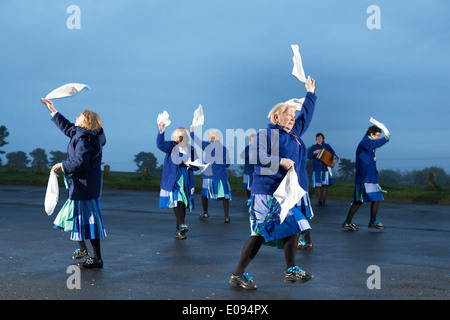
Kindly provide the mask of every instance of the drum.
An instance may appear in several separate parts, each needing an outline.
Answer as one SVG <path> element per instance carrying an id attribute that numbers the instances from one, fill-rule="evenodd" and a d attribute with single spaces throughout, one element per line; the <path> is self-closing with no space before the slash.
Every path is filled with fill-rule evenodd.
<path id="1" fill-rule="evenodd" d="M 324 148 L 323 148 L 317 156 L 317 159 L 321 161 L 330 167 L 334 167 L 337 157 L 328 151 Z"/>

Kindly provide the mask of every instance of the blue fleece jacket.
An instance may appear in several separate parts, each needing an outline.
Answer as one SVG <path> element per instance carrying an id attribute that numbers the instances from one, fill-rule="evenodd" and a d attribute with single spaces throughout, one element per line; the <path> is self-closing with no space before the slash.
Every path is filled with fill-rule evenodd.
<path id="1" fill-rule="evenodd" d="M 247 145 L 244 150 L 241 154 L 241 158 L 242 158 L 245 160 L 244 165 L 244 174 L 249 175 L 253 175 L 254 169 L 254 165 L 250 163 L 249 162 L 249 153 L 250 145 Z"/>
<path id="2" fill-rule="evenodd" d="M 157 148 L 166 153 L 163 166 L 162 178 L 160 188 L 167 191 L 172 192 L 180 172 L 180 167 L 187 168 L 189 180 L 184 182 L 187 184 L 187 189 L 195 188 L 194 171 L 198 170 L 197 168 L 187 167 L 184 162 L 186 162 L 190 157 L 191 161 L 197 160 L 197 155 L 194 148 L 190 146 L 191 152 L 190 156 L 179 152 L 178 148 L 174 149 L 177 144 L 173 141 L 165 141 L 164 138 L 164 133 L 158 133 L 157 140 Z"/>
<path id="3" fill-rule="evenodd" d="M 378 183 L 378 172 L 376 166 L 376 148 L 378 148 L 389 142 L 389 138 L 385 137 L 382 137 L 376 140 L 374 140 L 368 136 L 365 136 L 361 141 L 358 146 L 356 152 L 355 171 L 355 183 Z"/>
<path id="4" fill-rule="evenodd" d="M 297 173 L 300 185 L 304 190 L 308 191 L 309 181 L 306 169 L 306 146 L 300 138 L 308 128 L 313 116 L 316 98 L 314 94 L 308 92 L 303 103 L 303 107 L 296 119 L 292 130 L 288 133 L 279 124 L 268 124 L 268 128 L 259 132 L 254 142 L 250 147 L 249 158 L 250 163 L 255 164 L 255 171 L 253 175 L 252 194 L 273 194 L 288 171 L 278 165 L 282 158 L 288 158 L 294 161 L 294 167 Z"/>
<path id="5" fill-rule="evenodd" d="M 203 174 L 201 179 L 209 179 L 228 180 L 227 169 L 230 165 L 229 154 L 227 148 L 218 141 L 211 142 L 203 141 L 201 139 L 194 135 L 194 132 L 190 132 L 191 138 L 197 145 L 201 147 L 204 152 L 204 163 L 211 163 L 212 175 L 210 176 Z"/>
<path id="6" fill-rule="evenodd" d="M 84 127 L 76 126 L 58 112 L 52 118 L 52 120 L 66 136 L 70 138 L 67 150 L 68 155 L 67 160 L 62 161 L 62 165 L 64 173 L 69 189 L 69 199 L 76 200 L 88 200 L 97 199 L 101 196 L 102 184 L 102 172 L 101 168 L 102 154 L 102 149 L 106 142 L 105 135 L 103 129 L 92 131 L 85 129 Z"/>

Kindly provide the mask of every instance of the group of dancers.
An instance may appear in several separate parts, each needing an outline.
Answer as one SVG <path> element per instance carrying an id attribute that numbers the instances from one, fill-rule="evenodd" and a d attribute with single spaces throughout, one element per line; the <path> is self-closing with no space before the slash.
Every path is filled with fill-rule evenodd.
<path id="1" fill-rule="evenodd" d="M 315 159 L 319 151 L 325 148 L 334 155 L 334 150 L 324 142 L 324 134 L 318 133 L 316 137 L 317 144 L 311 147 L 309 153 L 301 138 L 311 123 L 317 98 L 315 92 L 316 84 L 314 79 L 308 78 L 305 83 L 307 93 L 297 117 L 296 107 L 288 103 L 279 103 L 270 110 L 267 128 L 250 137 L 250 143 L 241 155 L 247 159 L 244 171 L 244 185 L 249 197 L 248 203 L 251 233 L 243 247 L 236 266 L 228 282 L 246 289 L 256 289 L 257 285 L 246 271 L 250 263 L 255 257 L 263 244 L 269 244 L 284 250 L 285 260 L 284 283 L 303 283 L 315 277 L 296 265 L 295 257 L 298 249 L 312 249 L 309 220 L 314 216 L 308 191 L 309 181 L 306 166 L 308 158 Z M 71 233 L 71 240 L 78 241 L 79 247 L 72 256 L 73 260 L 87 258 L 80 266 L 87 268 L 103 268 L 100 246 L 100 240 L 107 237 L 100 207 L 102 149 L 106 141 L 99 115 L 91 110 L 84 110 L 73 124 L 61 115 L 50 100 L 41 99 L 51 112 L 52 120 L 70 139 L 67 160 L 53 166 L 52 171 L 63 171 L 69 190 L 69 197 L 54 221 L 55 226 Z M 230 162 L 228 152 L 221 142 L 217 131 L 210 130 L 209 141 L 203 141 L 194 134 L 194 127 L 186 128 L 180 127 L 174 131 L 170 140 L 165 139 L 165 125 L 159 122 L 156 145 L 165 155 L 160 188 L 159 203 L 160 208 L 171 208 L 175 216 L 175 239 L 184 240 L 189 229 L 185 220 L 186 210 L 193 210 L 195 185 L 194 174 L 200 168 L 194 164 L 199 158 L 193 144 L 199 145 L 206 156 L 204 162 L 210 165 L 211 173 L 203 172 L 201 194 L 203 212 L 199 218 L 208 219 L 208 199 L 222 201 L 224 212 L 224 222 L 229 224 L 229 202 L 232 198 L 227 171 Z M 352 203 L 342 227 L 352 231 L 359 230 L 351 220 L 363 202 L 371 202 L 370 228 L 382 229 L 384 225 L 376 220 L 379 201 L 383 200 L 378 184 L 375 150 L 389 141 L 389 133 L 381 138 L 381 128 L 370 126 L 357 148 L 355 185 Z M 281 206 L 273 195 L 290 168 L 298 175 L 298 185 L 307 192 L 280 221 Z M 333 183 L 328 168 L 319 161 L 314 159 L 312 184 L 318 191 L 319 205 L 325 205 L 327 186 Z M 92 256 L 88 251 L 85 240 L 90 240 L 93 251 Z"/>

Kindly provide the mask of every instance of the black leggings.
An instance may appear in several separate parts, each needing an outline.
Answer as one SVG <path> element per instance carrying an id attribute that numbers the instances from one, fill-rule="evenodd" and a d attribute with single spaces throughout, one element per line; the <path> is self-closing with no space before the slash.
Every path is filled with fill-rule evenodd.
<path id="1" fill-rule="evenodd" d="M 234 275 L 242 275 L 245 271 L 247 267 L 256 255 L 264 242 L 264 238 L 261 236 L 251 236 L 250 238 L 243 247 L 240 259 L 236 268 L 233 272 Z M 300 233 L 284 238 L 284 249 L 286 264 L 286 269 L 290 268 L 295 266 L 295 257 Z"/>
<path id="2" fill-rule="evenodd" d="M 176 217 L 176 231 L 179 230 L 179 226 L 182 224 L 185 224 L 185 222 L 186 208 L 184 203 L 180 201 L 178 201 L 177 207 L 175 207 L 173 208 L 175 217 Z"/>
<path id="3" fill-rule="evenodd" d="M 222 200 L 224 211 L 224 216 L 225 218 L 228 217 L 229 213 L 229 199 L 227 199 L 223 198 Z M 208 198 L 204 196 L 202 196 L 202 203 L 203 211 L 204 213 L 208 213 Z"/>
<path id="4" fill-rule="evenodd" d="M 348 213 L 345 223 L 351 223 L 353 218 L 356 213 L 356 212 L 362 204 L 362 202 L 359 202 L 355 201 L 351 206 Z M 375 223 L 378 209 L 379 205 L 379 201 L 375 201 L 371 202 L 371 215 L 370 222 L 368 223 L 372 224 Z"/>
<path id="5" fill-rule="evenodd" d="M 91 239 L 90 241 L 92 246 L 93 252 L 93 258 L 97 260 L 101 260 L 102 259 L 101 254 L 100 239 Z M 86 241 L 78 241 L 79 247 L 80 247 L 80 251 L 87 251 Z"/>

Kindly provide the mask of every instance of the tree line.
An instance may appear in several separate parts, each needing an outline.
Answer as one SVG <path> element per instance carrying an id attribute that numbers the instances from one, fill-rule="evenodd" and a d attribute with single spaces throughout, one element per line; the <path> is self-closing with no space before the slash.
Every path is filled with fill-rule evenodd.
<path id="1" fill-rule="evenodd" d="M 386 169 L 379 170 L 379 181 L 386 184 L 416 184 L 421 185 L 428 184 L 430 171 L 435 174 L 436 184 L 446 186 L 450 185 L 450 175 L 442 168 L 433 166 L 422 169 L 403 172 L 398 170 Z M 52 165 L 67 159 L 67 153 L 60 151 L 50 151 L 50 160 L 45 150 L 41 148 L 37 148 L 28 154 L 22 151 L 12 152 L 6 154 L 7 164 L 11 164 L 15 167 L 39 167 L 48 168 Z M 162 164 L 158 165 L 156 156 L 151 152 L 146 152 L 142 151 L 135 155 L 133 160 L 137 167 L 136 172 L 141 172 L 145 168 L 151 173 L 162 173 Z M 333 169 L 334 179 L 338 181 L 350 182 L 354 182 L 355 164 L 351 159 L 341 158 L 335 168 Z M 236 164 L 230 166 L 230 175 L 237 177 L 242 176 L 244 166 Z M 8 143 L 5 139 L 10 135 L 6 128 L 3 124 L 0 128 L 0 148 Z M 310 177 L 312 176 L 312 160 L 307 162 L 307 170 Z M 0 155 L 6 153 L 0 150 Z M 3 164 L 0 156 L 0 165 Z M 33 159 L 28 159 L 29 155 Z"/>

